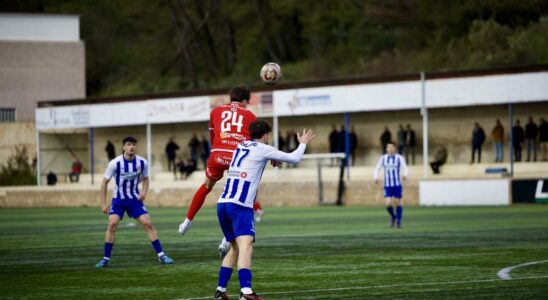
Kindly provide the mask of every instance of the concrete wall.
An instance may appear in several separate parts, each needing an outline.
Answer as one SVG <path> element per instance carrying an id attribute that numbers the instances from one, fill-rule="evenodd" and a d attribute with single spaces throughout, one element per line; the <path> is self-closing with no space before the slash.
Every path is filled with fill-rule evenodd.
<path id="1" fill-rule="evenodd" d="M 32 121 L 35 117 L 36 102 L 40 100 L 67 99 L 81 98 L 85 97 L 85 51 L 83 42 L 60 42 L 0 41 L 0 107 L 16 109 L 16 121 Z"/>
<path id="2" fill-rule="evenodd" d="M 35 156 L 36 143 L 35 145 L 35 126 L 34 122 L 22 122 L 20 123 L 0 123 L 0 165 L 6 163 L 9 158 L 14 155 L 17 146 L 22 146 L 26 147 L 29 155 L 29 164 Z"/>
<path id="3" fill-rule="evenodd" d="M 0 189 L 0 208 L 15 207 L 71 207 L 88 206 L 99 207 L 99 184 L 94 188 L 41 187 L 11 188 Z M 263 182 L 261 186 L 258 200 L 265 206 L 318 206 L 317 186 L 316 182 Z M 383 201 L 382 187 L 374 184 L 371 179 L 366 181 L 354 181 L 348 182 L 345 197 L 345 204 L 350 206 L 369 205 L 381 205 Z M 146 201 L 148 207 L 188 207 L 196 188 L 156 188 L 152 187 Z M 404 202 L 409 205 L 418 205 L 418 181 L 409 180 L 404 190 Z M 222 185 L 216 185 L 204 205 L 209 207 L 214 206 L 222 191 Z M 336 182 L 325 182 L 326 200 L 335 200 Z M 279 188 L 283 185 L 284 189 Z"/>

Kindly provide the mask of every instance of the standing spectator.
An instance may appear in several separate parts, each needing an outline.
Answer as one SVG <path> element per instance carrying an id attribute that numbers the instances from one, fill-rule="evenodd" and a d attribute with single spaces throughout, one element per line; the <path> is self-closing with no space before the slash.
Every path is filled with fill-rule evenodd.
<path id="1" fill-rule="evenodd" d="M 176 151 L 180 149 L 179 147 L 174 141 L 173 137 L 171 137 L 166 145 L 165 150 L 166 155 L 168 162 L 168 171 L 173 171 L 175 175 L 176 173 L 175 159 L 176 157 Z"/>
<path id="2" fill-rule="evenodd" d="M 190 140 L 188 144 L 188 146 L 190 149 L 191 155 L 191 159 L 195 161 L 197 161 L 198 157 L 198 149 L 200 145 L 200 143 L 195 132 L 193 135 Z"/>
<path id="3" fill-rule="evenodd" d="M 355 131 L 355 127 L 353 125 L 349 134 L 350 147 L 351 163 L 352 166 L 356 165 L 355 164 L 355 151 L 357 147 L 358 143 L 358 140 L 357 135 Z"/>
<path id="4" fill-rule="evenodd" d="M 69 175 L 70 182 L 78 182 L 79 180 L 79 176 L 81 172 L 82 166 L 79 160 L 78 159 L 74 161 L 72 165 L 71 172 Z"/>
<path id="5" fill-rule="evenodd" d="M 533 152 L 533 161 L 537 161 L 537 154 L 536 143 L 538 132 L 538 126 L 534 123 L 533 118 L 531 115 L 529 118 L 529 122 L 526 124 L 525 129 L 525 139 L 527 154 L 527 162 L 531 161 L 531 152 Z"/>
<path id="6" fill-rule="evenodd" d="M 208 139 L 203 135 L 201 137 L 202 154 L 201 156 L 204 166 L 204 170 L 207 169 L 207 162 L 209 158 L 210 154 L 210 143 Z"/>
<path id="7" fill-rule="evenodd" d="M 474 125 L 474 128 L 472 134 L 472 156 L 470 164 L 473 164 L 475 159 L 475 154 L 477 151 L 478 155 L 478 163 L 481 163 L 481 149 L 482 145 L 484 142 L 486 137 L 484 131 L 481 127 L 477 121 Z"/>
<path id="8" fill-rule="evenodd" d="M 297 148 L 299 144 L 297 137 L 297 136 L 294 130 L 292 130 L 287 132 L 286 140 L 287 142 L 287 146 L 288 152 L 292 152 L 297 149 Z M 293 167 L 297 167 L 297 165 L 286 164 L 287 168 Z"/>
<path id="9" fill-rule="evenodd" d="M 338 152 L 339 143 L 338 138 L 338 132 L 335 125 L 333 123 L 332 127 L 332 131 L 330 133 L 328 138 L 329 146 L 330 153 L 334 153 Z M 331 165 L 334 165 L 334 160 L 332 157 L 331 161 Z"/>
<path id="10" fill-rule="evenodd" d="M 398 147 L 398 154 L 403 155 L 405 150 L 406 132 L 404 128 L 403 124 L 399 124 L 399 129 L 397 135 L 398 141 L 397 139 Z"/>
<path id="11" fill-rule="evenodd" d="M 539 133 L 539 143 L 542 160 L 543 161 L 544 161 L 548 160 L 548 123 L 544 118 L 540 118 Z"/>
<path id="12" fill-rule="evenodd" d="M 518 162 L 522 161 L 521 160 L 523 143 L 524 143 L 525 135 L 524 131 L 520 124 L 520 120 L 518 118 L 515 123 L 514 127 L 512 129 L 512 140 L 514 152 L 514 160 Z"/>
<path id="13" fill-rule="evenodd" d="M 47 175 L 47 185 L 51 185 L 52 186 L 56 184 L 57 182 L 57 177 L 55 173 L 52 173 L 54 172 L 50 170 L 48 174 Z"/>
<path id="14" fill-rule="evenodd" d="M 340 132 L 339 130 L 337 139 L 338 143 L 338 151 L 336 152 L 346 152 L 346 145 L 347 133 L 346 129 L 344 125 L 341 125 Z"/>
<path id="15" fill-rule="evenodd" d="M 493 140 L 495 151 L 495 162 L 502 162 L 503 160 L 503 152 L 504 132 L 504 128 L 501 124 L 500 119 L 496 119 L 496 124 L 492 131 L 491 135 Z"/>
<path id="16" fill-rule="evenodd" d="M 105 152 L 107 152 L 107 156 L 109 160 L 110 161 L 114 159 L 115 157 L 115 147 L 110 140 L 108 140 L 105 148 Z"/>
<path id="17" fill-rule="evenodd" d="M 439 170 L 442 165 L 446 163 L 447 157 L 447 149 L 442 145 L 440 145 L 434 157 L 434 161 L 430 162 L 431 168 L 434 174 L 440 174 L 440 170 Z"/>
<path id="18" fill-rule="evenodd" d="M 287 152 L 287 143 L 282 134 L 280 130 L 278 133 L 278 149 L 281 151 Z"/>
<path id="19" fill-rule="evenodd" d="M 416 139 L 416 135 L 414 130 L 412 129 L 410 124 L 406 125 L 405 146 L 405 156 L 406 162 L 410 162 L 410 164 L 414 165 L 415 163 L 415 159 Z M 411 155 L 411 162 L 408 158 L 408 155 Z"/>
<path id="20" fill-rule="evenodd" d="M 384 131 L 381 135 L 380 138 L 381 145 L 383 154 L 386 154 L 386 147 L 389 142 L 390 144 L 391 138 L 391 134 L 389 130 L 388 126 L 385 126 Z"/>

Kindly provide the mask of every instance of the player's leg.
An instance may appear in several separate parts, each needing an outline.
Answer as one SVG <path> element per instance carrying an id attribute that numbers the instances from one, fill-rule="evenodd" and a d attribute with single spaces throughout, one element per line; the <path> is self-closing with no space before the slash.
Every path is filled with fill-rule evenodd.
<path id="1" fill-rule="evenodd" d="M 260 222 L 264 213 L 264 211 L 261 206 L 259 202 L 255 200 L 253 207 L 253 209 L 255 216 L 255 220 L 256 222 Z"/>
<path id="2" fill-rule="evenodd" d="M 232 221 L 230 217 L 229 213 L 227 209 L 227 203 L 219 203 L 217 206 L 217 213 L 219 224 L 224 235 L 227 240 L 231 241 L 228 253 L 226 255 L 223 259 L 219 272 L 219 279 L 217 288 L 215 294 L 214 299 L 229 299 L 228 295 L 226 294 L 226 290 L 233 271 L 234 266 L 239 253 L 237 245 L 235 241 L 235 237 L 232 225 Z"/>
<path id="3" fill-rule="evenodd" d="M 390 216 L 390 220 L 389 225 L 390 227 L 394 227 L 396 219 L 396 216 L 394 211 L 394 207 L 391 200 L 393 191 L 393 187 L 386 187 L 385 185 L 384 190 L 384 203 L 387 211 Z"/>
<path id="4" fill-rule="evenodd" d="M 122 218 L 124 212 L 122 210 L 121 216 L 117 214 L 113 213 L 112 208 L 111 209 L 111 214 L 109 215 L 107 229 L 105 235 L 104 251 L 104 255 L 102 259 L 96 264 L 96 268 L 103 268 L 108 266 L 115 239 L 115 234 L 119 223 Z"/>
<path id="5" fill-rule="evenodd" d="M 165 264 L 172 264 L 173 260 L 164 253 L 156 230 L 153 225 L 148 213 L 138 215 L 136 219 L 141 223 L 147 234 L 153 248 L 157 254 L 158 259 L 160 263 Z"/>
<path id="6" fill-rule="evenodd" d="M 402 196 L 402 186 L 398 186 L 395 190 L 394 197 L 394 203 L 396 207 L 396 224 L 397 228 L 401 228 L 401 224 L 403 216 Z"/>

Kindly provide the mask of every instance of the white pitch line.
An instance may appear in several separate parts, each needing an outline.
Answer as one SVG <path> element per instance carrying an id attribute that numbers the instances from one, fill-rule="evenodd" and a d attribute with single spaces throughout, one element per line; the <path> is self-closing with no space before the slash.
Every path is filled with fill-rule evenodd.
<path id="1" fill-rule="evenodd" d="M 420 286 L 443 285 L 468 284 L 475 283 L 492 282 L 503 281 L 504 279 L 495 278 L 493 279 L 472 280 L 464 281 L 457 281 L 437 282 L 415 283 L 400 284 L 380 285 L 349 287 L 333 288 L 317 289 L 301 290 L 281 292 L 270 292 L 260 293 L 260 295 L 272 295 L 293 294 L 310 293 L 325 292 L 338 291 L 355 290 L 359 290 L 379 288 L 393 288 L 397 287 Z M 548 274 L 547 276 L 540 276 L 524 277 L 512 279 L 513 281 L 518 280 L 539 279 L 548 278 Z M 192 300 L 211 299 L 211 296 L 207 296 L 205 297 L 188 298 L 176 299 L 179 300 Z"/>
<path id="2" fill-rule="evenodd" d="M 529 262 L 517 265 L 507 267 L 502 269 L 497 273 L 498 277 L 504 280 L 509 280 L 513 278 L 510 276 L 510 272 L 515 269 L 518 268 L 533 265 L 537 264 L 548 263 L 548 260 L 542 260 L 544 261 L 539 261 Z"/>

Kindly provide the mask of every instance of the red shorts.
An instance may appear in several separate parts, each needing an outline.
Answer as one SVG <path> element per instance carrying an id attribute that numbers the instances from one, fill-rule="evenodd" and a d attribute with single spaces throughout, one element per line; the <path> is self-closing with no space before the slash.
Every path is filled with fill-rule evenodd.
<path id="1" fill-rule="evenodd" d="M 232 159 L 233 153 L 231 152 L 219 151 L 215 151 L 217 152 L 212 152 L 207 162 L 206 175 L 210 180 L 216 181 L 220 180 L 223 176 L 225 171 L 229 169 L 230 163 Z"/>

